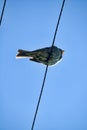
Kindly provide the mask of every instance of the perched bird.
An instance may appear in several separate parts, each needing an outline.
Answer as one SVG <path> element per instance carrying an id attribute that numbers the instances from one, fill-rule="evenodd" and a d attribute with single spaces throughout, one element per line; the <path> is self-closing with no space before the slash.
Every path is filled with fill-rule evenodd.
<path id="1" fill-rule="evenodd" d="M 17 58 L 28 58 L 32 61 L 33 61 L 47 65 L 53 65 L 60 61 L 62 58 L 62 56 L 64 52 L 65 51 L 55 46 L 52 47 L 47 47 L 39 49 L 32 51 L 28 51 L 19 49 L 17 54 L 16 57 Z"/>

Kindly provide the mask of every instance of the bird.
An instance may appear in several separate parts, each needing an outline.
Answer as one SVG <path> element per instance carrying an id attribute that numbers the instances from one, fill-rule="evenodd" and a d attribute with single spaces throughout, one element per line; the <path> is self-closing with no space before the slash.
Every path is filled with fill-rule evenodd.
<path id="1" fill-rule="evenodd" d="M 52 46 L 50 47 L 46 47 L 39 49 L 31 51 L 30 51 L 19 49 L 17 52 L 16 58 L 29 58 L 29 60 L 44 64 L 45 65 L 51 66 L 54 65 L 59 62 L 62 58 L 64 52 L 65 51 L 61 49 L 56 46 Z"/>

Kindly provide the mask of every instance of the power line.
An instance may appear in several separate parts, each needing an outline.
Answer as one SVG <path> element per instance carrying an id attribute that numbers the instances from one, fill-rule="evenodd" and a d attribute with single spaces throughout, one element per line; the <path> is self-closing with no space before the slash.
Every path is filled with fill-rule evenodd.
<path id="1" fill-rule="evenodd" d="M 46 68 L 43 81 L 40 93 L 38 101 L 36 108 L 36 109 L 33 121 L 31 129 L 32 130 L 34 129 L 35 122 L 37 114 L 39 107 L 39 106 L 41 99 L 42 94 L 45 82 L 48 69 L 48 65 L 47 64 Z"/>
<path id="2" fill-rule="evenodd" d="M 53 40 L 52 45 L 53 47 L 55 40 L 58 29 L 60 21 L 61 16 L 63 11 L 64 3 L 65 5 L 65 0 L 63 0 L 63 1 L 60 12 L 57 23 L 55 31 Z"/>
<path id="3" fill-rule="evenodd" d="M 4 0 L 3 8 L 2 9 L 0 19 L 0 26 L 2 21 L 3 16 L 6 3 L 6 0 Z"/>
<path id="4" fill-rule="evenodd" d="M 34 128 L 35 123 L 37 114 L 39 107 L 42 95 L 44 87 L 44 86 L 46 79 L 48 69 L 48 65 L 47 65 L 45 70 L 44 77 L 42 84 L 42 85 L 39 97 L 37 104 L 36 109 L 33 120 L 31 130 L 35 129 Z M 60 12 L 57 23 L 54 35 L 51 49 L 49 56 L 47 60 L 47 63 L 49 61 L 52 50 L 52 49 L 54 45 L 55 40 L 58 29 L 59 24 L 60 20 L 62 14 L 65 1 L 66 0 L 63 0 L 63 1 Z"/>

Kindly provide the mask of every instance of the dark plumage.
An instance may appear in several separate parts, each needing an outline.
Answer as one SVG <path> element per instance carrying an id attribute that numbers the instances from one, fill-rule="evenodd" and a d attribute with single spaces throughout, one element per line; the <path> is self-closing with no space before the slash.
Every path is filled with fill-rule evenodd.
<path id="1" fill-rule="evenodd" d="M 56 64 L 59 60 L 60 62 L 60 58 L 61 59 L 64 52 L 65 51 L 55 46 L 54 45 L 51 49 L 51 47 L 47 47 L 40 49 L 39 49 L 32 51 L 28 51 L 19 49 L 18 51 L 18 55 L 17 53 L 16 58 L 28 58 L 33 61 L 41 63 L 47 65 L 52 65 Z"/>

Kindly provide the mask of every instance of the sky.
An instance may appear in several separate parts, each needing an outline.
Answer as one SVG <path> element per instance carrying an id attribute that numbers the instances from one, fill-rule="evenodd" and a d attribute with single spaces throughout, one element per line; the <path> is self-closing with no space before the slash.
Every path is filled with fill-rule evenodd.
<path id="1" fill-rule="evenodd" d="M 12 0 L 7 1 L 2 23 L 0 27 L 0 130 L 30 130 L 32 123 L 42 83 L 46 66 L 41 64 L 30 61 L 27 59 L 16 59 L 16 54 L 18 49 L 33 50 L 40 48 L 45 47 L 51 46 L 56 25 L 58 17 L 62 2 L 62 0 L 46 0 L 42 1 L 38 0 L 20 0 L 18 1 Z M 37 116 L 35 125 L 34 130 L 87 130 L 87 0 L 79 0 L 66 0 L 64 8 L 56 38 L 55 43 L 56 46 L 65 50 L 62 61 L 58 64 L 52 67 L 49 67 L 47 75 L 43 93 L 39 109 Z M 0 0 L 0 13 L 1 13 L 3 2 L 3 0 Z"/>

